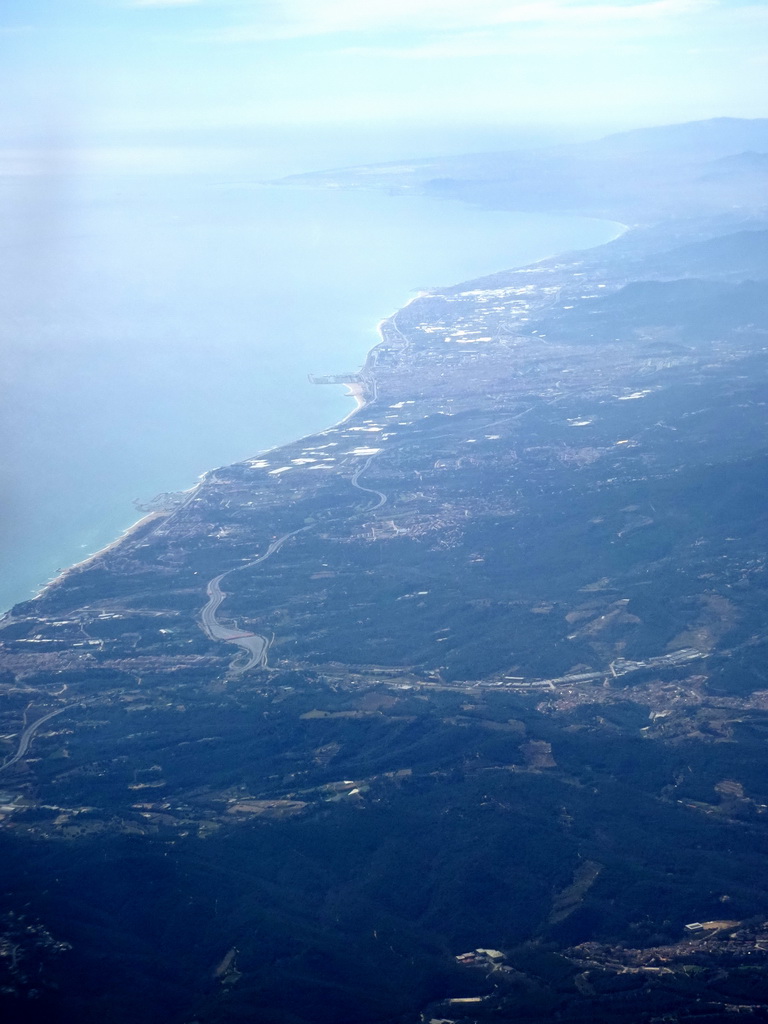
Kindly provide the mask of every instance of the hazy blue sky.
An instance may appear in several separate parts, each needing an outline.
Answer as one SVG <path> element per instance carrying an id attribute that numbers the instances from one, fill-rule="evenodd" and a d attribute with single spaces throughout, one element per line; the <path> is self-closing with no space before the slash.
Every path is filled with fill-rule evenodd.
<path id="1" fill-rule="evenodd" d="M 6 137 L 65 142 L 110 133 L 311 124 L 418 125 L 429 121 L 443 125 L 576 126 L 589 131 L 723 115 L 754 117 L 768 113 L 768 3 L 733 0 L 302 0 L 4 0 L 0 8 L 0 109 Z"/>

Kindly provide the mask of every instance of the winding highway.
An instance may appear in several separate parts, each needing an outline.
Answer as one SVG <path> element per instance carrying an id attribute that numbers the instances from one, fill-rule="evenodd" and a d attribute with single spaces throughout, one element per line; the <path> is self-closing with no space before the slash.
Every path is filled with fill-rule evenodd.
<path id="1" fill-rule="evenodd" d="M 267 656 L 271 640 L 257 633 L 247 632 L 234 625 L 225 625 L 217 620 L 217 611 L 227 595 L 221 588 L 221 583 L 224 578 L 234 572 L 253 567 L 265 561 L 280 549 L 289 538 L 307 530 L 311 526 L 306 526 L 277 537 L 268 547 L 264 554 L 251 561 L 220 574 L 209 581 L 206 590 L 209 600 L 201 612 L 200 620 L 203 629 L 210 640 L 232 643 L 244 650 L 248 656 L 245 661 L 231 668 L 233 673 L 238 675 L 258 665 L 262 668 L 268 668 Z"/>
<path id="2" fill-rule="evenodd" d="M 77 704 L 70 704 L 52 711 L 41 717 L 22 731 L 16 753 L 0 766 L 0 772 L 4 771 L 11 767 L 19 761 L 25 756 L 38 729 L 52 718 L 80 705 L 82 701 Z"/>
<path id="3" fill-rule="evenodd" d="M 312 528 L 313 523 L 284 534 L 271 542 L 264 554 L 251 561 L 228 570 L 211 579 L 206 588 L 208 599 L 200 614 L 200 623 L 209 640 L 231 643 L 242 649 L 246 654 L 245 660 L 231 666 L 230 671 L 238 676 L 254 667 L 268 668 L 268 654 L 271 640 L 258 633 L 245 631 L 231 621 L 227 624 L 218 620 L 217 613 L 228 594 L 221 586 L 223 580 L 232 573 L 257 566 L 272 556 L 292 537 Z M 365 487 L 359 483 L 359 478 L 369 467 L 375 455 L 371 455 L 354 473 L 350 480 L 352 487 L 377 497 L 377 502 L 365 511 L 373 511 L 383 506 L 387 500 L 387 496 L 376 489 Z"/>
<path id="4" fill-rule="evenodd" d="M 355 471 L 350 481 L 353 487 L 364 492 L 375 495 L 379 499 L 377 503 L 365 511 L 373 511 L 383 506 L 387 500 L 387 496 L 382 492 L 372 488 L 361 486 L 358 481 L 360 477 L 369 467 L 376 455 L 371 455 L 362 466 Z"/>
<path id="5" fill-rule="evenodd" d="M 216 618 L 216 612 L 227 595 L 220 589 L 220 583 L 226 574 L 221 574 L 209 582 L 207 586 L 208 602 L 201 612 L 201 624 L 208 637 L 213 640 L 233 643 L 245 650 L 248 656 L 246 661 L 235 670 L 239 673 L 257 665 L 266 668 L 267 662 L 268 641 L 264 636 L 254 633 L 247 633 L 240 629 L 219 623 Z"/>

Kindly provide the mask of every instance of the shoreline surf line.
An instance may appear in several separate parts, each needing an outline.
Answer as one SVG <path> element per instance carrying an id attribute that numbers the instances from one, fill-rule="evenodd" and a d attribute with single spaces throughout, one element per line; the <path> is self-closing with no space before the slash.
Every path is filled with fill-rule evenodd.
<path id="1" fill-rule="evenodd" d="M 47 589 L 60 583 L 69 573 L 86 567 L 101 556 L 112 550 L 136 533 L 146 524 L 156 518 L 167 517 L 169 513 L 154 511 L 145 515 L 128 527 L 116 538 L 103 547 L 64 569 L 44 584 L 40 588 L 29 600 L 35 600 Z M 10 614 L 10 609 L 6 614 Z"/>
<path id="2" fill-rule="evenodd" d="M 180 509 L 173 509 L 169 511 L 156 510 L 146 514 L 126 528 L 112 541 L 88 555 L 84 558 L 63 569 L 43 584 L 39 588 L 32 596 L 15 603 L 18 604 L 37 599 L 50 588 L 59 585 L 70 573 L 83 569 L 126 541 L 148 524 L 157 519 L 166 519 Z M 188 495 L 179 508 L 185 507 L 193 497 L 202 484 L 204 476 L 210 471 L 206 471 L 194 486 L 178 493 Z M 0 614 L 0 624 L 12 619 L 11 608 Z"/>

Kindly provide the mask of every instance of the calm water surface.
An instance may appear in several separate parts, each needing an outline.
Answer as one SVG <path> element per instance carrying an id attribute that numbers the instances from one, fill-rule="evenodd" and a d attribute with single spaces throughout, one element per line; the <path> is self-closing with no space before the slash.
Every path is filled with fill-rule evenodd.
<path id="1" fill-rule="evenodd" d="M 567 250 L 600 244 L 617 234 L 617 225 L 583 218 L 486 212 L 456 203 L 370 192 L 332 192 L 235 183 L 198 177 L 69 176 L 59 173 L 4 180 L 0 189 L 0 318 L 2 406 L 0 473 L 4 499 L 0 524 L 0 610 L 29 596 L 59 569 L 102 547 L 139 517 L 132 500 L 146 501 L 159 491 L 188 488 L 202 472 L 334 423 L 352 408 L 341 388 L 312 386 L 306 374 L 357 370 L 377 338 L 376 324 L 421 289 L 450 284 Z"/>

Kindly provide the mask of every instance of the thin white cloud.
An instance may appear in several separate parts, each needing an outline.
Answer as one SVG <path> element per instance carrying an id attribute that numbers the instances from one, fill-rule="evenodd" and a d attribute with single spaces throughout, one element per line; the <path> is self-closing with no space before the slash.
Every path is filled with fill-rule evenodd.
<path id="1" fill-rule="evenodd" d="M 234 42 L 261 41 L 339 34 L 422 32 L 437 35 L 457 32 L 517 26 L 554 25 L 600 25 L 620 23 L 657 22 L 697 13 L 716 5 L 717 0 L 635 0 L 631 2 L 585 2 L 581 0 L 479 0 L 469 4 L 464 0 L 316 0 L 262 0 L 259 4 L 241 3 L 235 7 L 244 17 L 244 22 L 219 31 L 217 39 Z"/>
<path id="2" fill-rule="evenodd" d="M 517 57 L 528 58 L 539 56 L 549 59 L 574 55 L 585 40 L 593 49 L 601 46 L 610 47 L 614 53 L 619 46 L 623 51 L 641 48 L 648 35 L 626 30 L 620 32 L 606 26 L 600 31 L 587 32 L 564 28 L 562 30 L 519 32 L 508 31 L 457 33 L 428 40 L 414 45 L 394 46 L 361 45 L 340 47 L 335 52 L 341 55 L 363 55 L 410 60 L 497 57 Z"/>

